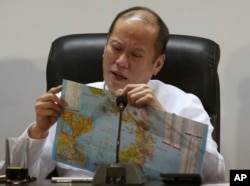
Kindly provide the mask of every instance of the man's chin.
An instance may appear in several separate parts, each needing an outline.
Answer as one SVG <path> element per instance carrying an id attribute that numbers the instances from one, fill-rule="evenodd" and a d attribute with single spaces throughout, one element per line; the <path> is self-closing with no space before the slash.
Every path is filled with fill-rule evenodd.
<path id="1" fill-rule="evenodd" d="M 106 87 L 107 86 L 109 90 L 116 91 L 119 89 L 122 89 L 126 84 L 121 82 L 121 83 L 114 82 L 116 83 L 113 82 L 111 83 L 106 83 Z"/>

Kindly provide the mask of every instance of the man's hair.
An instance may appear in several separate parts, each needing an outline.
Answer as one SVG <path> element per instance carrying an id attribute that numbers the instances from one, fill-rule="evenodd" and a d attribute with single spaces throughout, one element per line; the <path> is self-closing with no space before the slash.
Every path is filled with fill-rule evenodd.
<path id="1" fill-rule="evenodd" d="M 136 6 L 137 7 L 132 7 L 121 12 L 117 14 L 110 27 L 108 33 L 108 38 L 109 40 L 109 36 L 113 33 L 113 30 L 117 21 L 121 18 L 127 18 L 132 17 L 135 15 L 139 15 L 141 16 L 140 12 L 143 12 L 151 14 L 155 20 L 154 19 L 153 24 L 156 24 L 158 27 L 158 35 L 154 44 L 154 46 L 157 55 L 165 53 L 166 45 L 169 35 L 169 31 L 166 25 L 159 15 L 157 13 L 150 9 L 146 7 Z M 151 22 L 152 24 L 152 21 L 148 19 L 148 17 L 143 14 L 142 19 L 146 22 Z"/>

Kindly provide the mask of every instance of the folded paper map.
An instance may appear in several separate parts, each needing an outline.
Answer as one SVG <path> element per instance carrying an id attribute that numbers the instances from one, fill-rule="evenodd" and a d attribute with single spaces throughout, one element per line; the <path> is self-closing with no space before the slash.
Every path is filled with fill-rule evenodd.
<path id="1" fill-rule="evenodd" d="M 128 105 L 123 112 L 122 119 L 120 147 L 119 156 L 120 162 L 125 163 L 132 162 L 136 164 L 143 173 L 147 179 L 160 179 L 160 173 L 201 173 L 206 143 L 208 126 L 170 113 L 156 110 L 149 106 L 143 109 L 139 109 Z M 63 80 L 63 87 L 61 97 L 67 101 L 68 105 L 61 117 L 58 119 L 53 151 L 53 159 L 60 162 L 76 167 L 95 172 L 100 164 L 109 163 L 115 163 L 116 159 L 116 151 L 119 117 L 119 109 L 116 104 L 116 94 L 110 91 L 92 87 L 67 80 Z"/>

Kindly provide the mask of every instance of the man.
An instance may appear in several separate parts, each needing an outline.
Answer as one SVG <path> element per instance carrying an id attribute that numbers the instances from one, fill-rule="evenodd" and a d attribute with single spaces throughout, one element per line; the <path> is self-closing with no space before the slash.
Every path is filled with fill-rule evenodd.
<path id="1" fill-rule="evenodd" d="M 119 92 L 119 94 L 127 96 L 129 104 L 135 107 L 140 108 L 151 106 L 156 109 L 166 111 L 209 125 L 207 144 L 203 168 L 202 177 L 203 181 L 215 182 L 224 181 L 225 174 L 223 157 L 218 153 L 216 144 L 213 140 L 211 136 L 213 129 L 208 115 L 205 111 L 200 101 L 196 96 L 185 93 L 177 88 L 163 83 L 157 80 L 150 80 L 152 76 L 157 74 L 161 69 L 165 60 L 165 48 L 168 37 L 168 29 L 159 16 L 151 10 L 143 7 L 135 7 L 126 10 L 118 14 L 111 25 L 108 36 L 103 55 L 103 66 L 104 82 L 99 82 L 88 84 L 92 86 Z M 56 126 L 55 122 L 62 113 L 67 103 L 57 95 L 63 87 L 59 86 L 50 90 L 36 100 L 36 122 L 30 125 L 27 129 L 20 137 L 30 137 L 30 165 L 29 169 L 30 175 L 39 178 L 45 178 L 56 166 L 59 176 L 87 176 L 95 174 L 85 170 L 81 170 L 61 163 L 55 162 L 51 159 L 52 153 L 52 149 Z"/>

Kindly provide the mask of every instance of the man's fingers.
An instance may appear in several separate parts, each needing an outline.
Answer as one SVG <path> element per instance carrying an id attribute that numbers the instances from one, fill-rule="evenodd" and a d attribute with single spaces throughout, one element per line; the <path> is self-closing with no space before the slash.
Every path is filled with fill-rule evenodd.
<path id="1" fill-rule="evenodd" d="M 60 110 L 52 109 L 42 109 L 38 111 L 38 113 L 40 116 L 44 116 L 48 117 L 46 116 L 51 117 L 59 117 L 61 115 L 62 111 L 63 110 L 58 109 Z"/>
<path id="2" fill-rule="evenodd" d="M 54 102 L 54 103 L 59 105 L 63 107 L 66 107 L 67 106 L 67 102 L 66 104 L 65 100 L 62 99 L 55 94 L 58 93 L 62 90 L 62 86 L 60 85 L 57 87 L 51 88 L 49 91 L 42 96 L 37 99 L 37 103 L 40 102 L 50 102 L 50 101 Z"/>
<path id="3" fill-rule="evenodd" d="M 49 93 L 53 93 L 54 94 L 59 93 L 62 89 L 62 85 L 59 85 L 59 86 L 51 88 L 48 92 Z"/>

